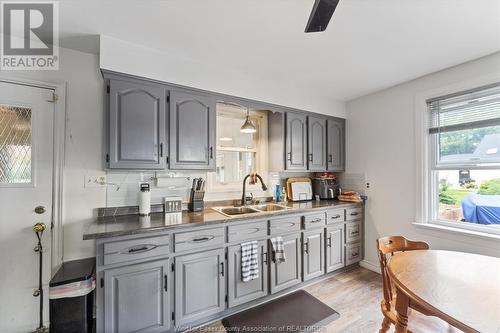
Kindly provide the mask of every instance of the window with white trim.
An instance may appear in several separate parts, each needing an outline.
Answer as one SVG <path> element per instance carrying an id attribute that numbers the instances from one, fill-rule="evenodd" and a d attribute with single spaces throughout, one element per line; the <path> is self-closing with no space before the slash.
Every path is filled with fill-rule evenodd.
<path id="1" fill-rule="evenodd" d="M 266 181 L 267 175 L 267 111 L 250 110 L 249 114 L 249 118 L 256 129 L 256 133 L 242 133 L 240 130 L 246 119 L 246 108 L 224 103 L 217 103 L 217 119 L 216 136 L 217 140 L 216 173 L 209 175 L 210 190 L 217 192 L 234 191 L 241 192 L 243 178 L 248 174 L 252 172 L 258 172 Z M 246 187 L 252 191 L 259 192 L 261 187 L 250 185 Z"/>
<path id="2" fill-rule="evenodd" d="M 429 176 L 430 180 L 429 189 L 430 220 L 434 223 L 486 232 L 500 233 L 500 83 L 499 83 L 427 100 L 430 121 L 429 128 Z"/>

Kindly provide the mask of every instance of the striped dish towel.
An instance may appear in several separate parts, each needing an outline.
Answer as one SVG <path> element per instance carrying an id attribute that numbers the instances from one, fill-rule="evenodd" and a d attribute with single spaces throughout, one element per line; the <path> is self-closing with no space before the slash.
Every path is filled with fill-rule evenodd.
<path id="1" fill-rule="evenodd" d="M 247 282 L 259 278 L 258 257 L 258 241 L 249 241 L 251 242 L 241 243 L 241 263 L 242 281 Z"/>
<path id="2" fill-rule="evenodd" d="M 285 262 L 286 259 L 284 249 L 283 238 L 278 236 L 279 237 L 271 238 L 272 249 L 273 251 L 273 258 L 274 262 L 279 263 Z"/>

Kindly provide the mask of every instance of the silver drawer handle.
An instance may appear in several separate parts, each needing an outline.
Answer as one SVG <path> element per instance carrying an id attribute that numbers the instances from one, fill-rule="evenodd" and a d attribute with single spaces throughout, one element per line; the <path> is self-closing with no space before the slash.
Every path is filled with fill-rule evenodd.
<path id="1" fill-rule="evenodd" d="M 215 238 L 215 236 L 205 236 L 201 237 L 192 239 L 192 242 L 205 242 L 211 240 Z"/>
<path id="2" fill-rule="evenodd" d="M 351 257 L 355 257 L 359 256 L 359 253 L 357 252 L 354 253 L 353 254 L 352 252 Z"/>
<path id="3" fill-rule="evenodd" d="M 126 253 L 131 254 L 141 253 L 149 251 L 154 249 L 158 246 L 153 244 L 149 244 L 147 245 L 141 245 L 134 247 L 128 249 Z"/>
<path id="4" fill-rule="evenodd" d="M 350 235 L 355 235 L 359 234 L 359 231 L 352 231 L 351 230 Z"/>
<path id="5" fill-rule="evenodd" d="M 335 215 L 330 218 L 332 219 L 336 219 L 341 218 L 341 215 L 337 214 L 339 215 Z"/>
<path id="6" fill-rule="evenodd" d="M 351 216 L 355 216 L 359 214 L 358 212 L 354 212 L 350 213 Z"/>
<path id="7" fill-rule="evenodd" d="M 317 219 L 312 220 L 309 222 L 314 223 L 320 222 L 323 220 L 321 218 L 317 218 Z"/>

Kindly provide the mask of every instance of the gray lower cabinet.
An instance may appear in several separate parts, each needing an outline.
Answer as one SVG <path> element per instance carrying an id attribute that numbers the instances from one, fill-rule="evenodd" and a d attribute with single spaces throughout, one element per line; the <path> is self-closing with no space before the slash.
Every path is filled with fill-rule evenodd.
<path id="1" fill-rule="evenodd" d="M 168 284 L 169 259 L 149 262 L 104 270 L 104 283 L 106 287 L 104 293 L 104 331 L 120 333 L 131 332 L 163 332 L 170 329 L 170 300 Z"/>
<path id="2" fill-rule="evenodd" d="M 327 228 L 326 229 L 326 273 L 331 272 L 337 269 L 344 267 L 344 230 L 344 223 L 340 223 Z"/>
<path id="3" fill-rule="evenodd" d="M 144 82 L 132 79 L 110 79 L 109 84 L 109 112 L 108 117 L 109 127 L 107 167 L 111 169 L 165 169 L 167 152 L 166 139 L 166 88 L 158 84 Z"/>
<path id="4" fill-rule="evenodd" d="M 299 232 L 298 234 L 294 234 L 283 236 L 284 250 L 286 259 L 285 262 L 278 263 L 273 260 L 271 264 L 270 274 L 271 278 L 271 293 L 275 293 L 279 291 L 295 285 L 301 282 L 302 261 L 301 246 L 301 235 Z M 270 258 L 273 258 L 272 254 Z"/>
<path id="5" fill-rule="evenodd" d="M 175 323 L 177 327 L 195 322 L 211 315 L 221 312 L 225 309 L 225 277 L 226 273 L 225 260 L 225 253 L 224 249 L 217 249 L 193 254 L 178 256 L 175 259 Z"/>
<path id="6" fill-rule="evenodd" d="M 169 165 L 170 169 L 197 170 L 214 170 L 215 166 L 216 150 L 215 152 L 216 118 L 215 101 L 212 97 L 185 92 L 175 91 L 170 91 L 170 158 Z"/>
<path id="7" fill-rule="evenodd" d="M 328 171 L 345 171 L 345 119 L 329 118 L 327 121 L 327 167 Z"/>
<path id="8" fill-rule="evenodd" d="M 303 233 L 303 280 L 306 281 L 324 274 L 324 230 L 322 227 L 321 229 L 317 229 Z"/>
<path id="9" fill-rule="evenodd" d="M 327 167 L 327 158 L 326 154 L 327 140 L 327 123 L 326 119 L 316 117 L 308 116 L 308 171 L 325 171 Z"/>
<path id="10" fill-rule="evenodd" d="M 259 255 L 258 260 L 259 274 L 259 278 L 246 282 L 242 282 L 241 257 L 241 245 L 235 245 L 228 248 L 228 306 L 231 307 L 235 306 L 266 296 L 268 293 L 268 248 L 267 240 L 261 240 L 259 243 Z"/>
<path id="11" fill-rule="evenodd" d="M 307 119 L 306 115 L 287 112 L 286 115 L 285 134 L 286 170 L 307 170 Z"/>

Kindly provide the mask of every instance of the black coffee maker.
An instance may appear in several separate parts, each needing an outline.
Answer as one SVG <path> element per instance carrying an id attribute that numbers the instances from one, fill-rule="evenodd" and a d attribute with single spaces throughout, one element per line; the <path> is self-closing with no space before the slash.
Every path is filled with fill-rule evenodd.
<path id="1" fill-rule="evenodd" d="M 312 178 L 313 195 L 315 196 L 318 195 L 320 199 L 337 199 L 339 194 L 339 186 L 335 178 Z"/>

